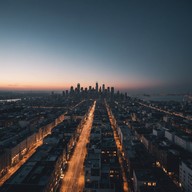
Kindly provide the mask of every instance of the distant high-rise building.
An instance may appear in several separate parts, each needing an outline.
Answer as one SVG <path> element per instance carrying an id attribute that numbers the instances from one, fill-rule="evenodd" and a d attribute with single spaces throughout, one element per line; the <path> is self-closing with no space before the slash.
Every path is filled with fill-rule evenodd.
<path id="1" fill-rule="evenodd" d="M 105 90 L 105 84 L 103 84 L 102 87 L 102 91 L 104 94 Z"/>
<path id="2" fill-rule="evenodd" d="M 101 92 L 101 87 L 100 85 L 99 92 L 100 94 Z"/>
<path id="3" fill-rule="evenodd" d="M 115 91 L 113 86 L 112 88 L 111 86 L 111 96 L 114 97 L 114 91 Z"/>
<path id="4" fill-rule="evenodd" d="M 77 86 L 77 91 L 80 92 L 80 83 L 78 83 Z"/>
<path id="5" fill-rule="evenodd" d="M 113 101 L 114 97 L 114 87 L 111 87 L 111 98 Z"/>
<path id="6" fill-rule="evenodd" d="M 74 92 L 74 89 L 72 85 L 70 89 L 70 94 Z"/>
<path id="7" fill-rule="evenodd" d="M 107 87 L 107 92 L 110 93 L 110 87 Z"/>
<path id="8" fill-rule="evenodd" d="M 98 91 L 98 82 L 96 82 L 96 89 L 95 87 L 97 93 Z"/>

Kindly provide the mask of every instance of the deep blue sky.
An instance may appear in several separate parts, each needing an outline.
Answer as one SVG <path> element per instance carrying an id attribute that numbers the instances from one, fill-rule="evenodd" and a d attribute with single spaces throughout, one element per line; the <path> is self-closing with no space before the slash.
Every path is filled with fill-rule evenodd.
<path id="1" fill-rule="evenodd" d="M 82 0 L 76 1 L 38 0 L 11 0 L 2 0 L 0 3 L 0 63 L 1 67 L 0 84 L 0 89 L 19 89 L 52 88 L 59 89 L 67 87 L 71 84 L 76 85 L 79 81 L 83 86 L 94 85 L 96 81 L 121 89 L 144 88 L 173 90 L 179 89 L 190 90 L 192 83 L 192 1 L 176 0 L 128 0 L 124 1 L 102 0 Z"/>

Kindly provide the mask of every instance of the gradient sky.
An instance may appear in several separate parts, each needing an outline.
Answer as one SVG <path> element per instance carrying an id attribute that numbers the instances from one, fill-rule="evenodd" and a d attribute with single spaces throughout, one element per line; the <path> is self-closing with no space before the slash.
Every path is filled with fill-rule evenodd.
<path id="1" fill-rule="evenodd" d="M 172 89 L 180 89 L 191 90 L 192 80 L 192 0 L 174 0 L 119 0 L 81 0 L 75 1 L 71 0 L 65 1 L 51 0 L 0 0 L 0 90 L 6 89 L 10 90 L 21 89 L 33 90 L 34 89 L 64 89 L 79 82 L 82 86 L 95 85 L 95 82 L 104 83 L 108 86 L 114 86 L 118 89 L 142 89 L 146 88 L 157 89 L 163 88 Z"/>

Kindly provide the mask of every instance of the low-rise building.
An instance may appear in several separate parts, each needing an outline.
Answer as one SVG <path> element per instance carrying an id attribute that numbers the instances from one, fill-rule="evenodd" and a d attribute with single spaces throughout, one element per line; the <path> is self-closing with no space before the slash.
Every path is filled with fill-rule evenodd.
<path id="1" fill-rule="evenodd" d="M 186 192 L 192 192 L 192 161 L 191 159 L 189 160 L 181 161 L 180 167 L 179 170 L 179 178 L 180 184 L 184 190 Z"/>

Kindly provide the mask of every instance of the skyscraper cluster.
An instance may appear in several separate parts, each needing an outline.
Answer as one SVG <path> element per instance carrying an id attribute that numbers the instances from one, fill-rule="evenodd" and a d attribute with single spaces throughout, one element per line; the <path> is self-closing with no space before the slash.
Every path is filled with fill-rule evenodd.
<path id="1" fill-rule="evenodd" d="M 70 90 L 63 91 L 63 95 L 69 96 L 67 95 L 74 96 L 81 96 L 79 95 L 86 97 L 90 97 L 88 96 L 95 97 L 100 97 L 98 96 L 105 97 L 107 96 L 113 98 L 114 96 L 115 91 L 114 87 L 108 87 L 106 88 L 105 84 L 102 84 L 100 87 L 98 83 L 99 82 L 96 82 L 95 87 L 90 86 L 83 88 L 85 87 L 81 87 L 80 82 L 79 84 L 78 82 L 76 87 L 72 86 L 71 85 Z"/>

